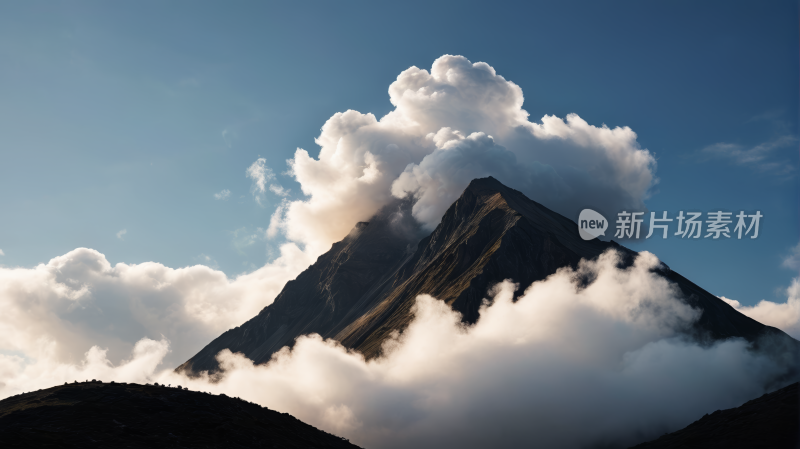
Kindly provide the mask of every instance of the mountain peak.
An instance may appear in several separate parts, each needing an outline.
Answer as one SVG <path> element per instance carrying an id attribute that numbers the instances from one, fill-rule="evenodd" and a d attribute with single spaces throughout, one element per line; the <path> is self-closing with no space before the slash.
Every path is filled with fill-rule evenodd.
<path id="1" fill-rule="evenodd" d="M 473 179 L 459 198 L 450 206 L 433 232 L 420 240 L 413 222 L 410 198 L 386 207 L 367 222 L 360 222 L 347 238 L 337 243 L 314 264 L 285 286 L 274 302 L 245 324 L 221 335 L 178 369 L 190 372 L 219 369 L 215 355 L 225 348 L 244 354 L 256 363 L 263 363 L 284 346 L 292 346 L 297 336 L 313 333 L 332 339 L 371 358 L 381 355 L 384 341 L 396 332 L 402 332 L 413 319 L 413 306 L 418 295 L 429 294 L 446 303 L 468 323 L 476 322 L 488 290 L 495 284 L 509 278 L 520 284 L 520 293 L 534 282 L 541 281 L 564 267 L 576 268 L 582 259 L 594 259 L 609 248 L 623 253 L 624 265 L 632 263 L 636 253 L 615 243 L 596 240 L 586 241 L 579 237 L 577 224 L 491 177 Z M 669 269 L 659 273 L 678 286 L 689 304 L 705 311 L 697 324 L 697 332 L 716 338 L 743 337 L 751 341 L 773 331 L 734 310 L 719 299 Z M 797 343 L 783 333 L 782 338 Z"/>
<path id="2" fill-rule="evenodd" d="M 489 176 L 484 178 L 476 178 L 471 181 L 465 190 L 465 191 L 469 191 L 477 195 L 483 195 L 489 193 L 501 192 L 510 190 L 509 188 L 493 177 Z"/>

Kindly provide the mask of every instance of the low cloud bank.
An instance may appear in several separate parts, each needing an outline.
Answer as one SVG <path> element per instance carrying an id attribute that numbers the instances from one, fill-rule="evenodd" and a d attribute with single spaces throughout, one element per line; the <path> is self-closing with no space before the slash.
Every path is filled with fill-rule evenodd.
<path id="1" fill-rule="evenodd" d="M 119 263 L 112 266 L 102 253 L 82 247 L 32 268 L 0 268 L 0 347 L 0 357 L 5 357 L 0 371 L 5 372 L 27 360 L 44 360 L 56 363 L 76 363 L 83 359 L 87 348 L 100 343 L 107 351 L 108 360 L 119 364 L 143 337 L 171 342 L 172 350 L 161 357 L 166 364 L 176 366 L 188 359 L 219 334 L 246 321 L 272 302 L 286 282 L 295 277 L 312 262 L 295 244 L 281 246 L 281 255 L 274 262 L 251 273 L 230 279 L 222 272 L 202 265 L 175 269 L 156 263 L 129 264 Z M 90 358 L 95 361 L 103 359 L 97 353 Z"/>
<path id="2" fill-rule="evenodd" d="M 441 447 L 589 447 L 602 444 L 632 444 L 681 427 L 716 409 L 734 407 L 763 393 L 766 385 L 785 372 L 785 367 L 748 349 L 747 342 L 735 338 L 703 348 L 680 337 L 678 332 L 697 319 L 700 313 L 679 300 L 676 288 L 650 271 L 660 263 L 652 254 L 642 253 L 628 270 L 616 269 L 616 253 L 609 252 L 592 262 L 583 262 L 576 271 L 567 268 L 529 287 L 517 302 L 511 302 L 516 286 L 509 280 L 494 287 L 475 326 L 463 326 L 458 315 L 442 302 L 424 294 L 417 299 L 415 319 L 408 329 L 388 342 L 385 357 L 367 362 L 360 356 L 318 336 L 301 337 L 292 351 L 285 348 L 266 365 L 254 366 L 248 359 L 224 350 L 218 357 L 226 371 L 222 380 L 213 384 L 204 379 L 189 379 L 169 371 L 158 371 L 156 360 L 167 352 L 166 341 L 142 340 L 129 360 L 113 368 L 98 348 L 91 349 L 81 364 L 30 364 L 23 376 L 6 374 L 14 369 L 8 356 L 2 360 L 3 394 L 86 378 L 179 384 L 194 389 L 237 396 L 293 415 L 302 420 L 370 448 Z M 578 279 L 595 279 L 590 285 L 581 288 Z"/>

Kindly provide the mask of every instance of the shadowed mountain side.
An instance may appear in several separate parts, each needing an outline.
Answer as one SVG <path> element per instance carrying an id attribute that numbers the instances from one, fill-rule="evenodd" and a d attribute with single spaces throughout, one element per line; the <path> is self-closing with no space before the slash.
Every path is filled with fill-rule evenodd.
<path id="1" fill-rule="evenodd" d="M 664 449 L 671 448 L 724 449 L 750 449 L 758 448 L 781 449 L 795 449 L 800 447 L 800 395 L 798 395 L 798 382 L 772 393 L 766 394 L 739 407 L 725 410 L 718 410 L 701 418 L 683 429 L 664 435 L 653 441 L 637 445 L 630 449 Z"/>
<path id="2" fill-rule="evenodd" d="M 306 424 L 287 414 L 280 413 L 240 399 L 175 388 L 132 384 L 104 384 L 97 381 L 60 386 L 15 396 L 0 401 L 0 440 L 3 448 L 143 448 L 166 447 L 199 448 L 298 448 L 355 449 L 358 447 L 347 441 Z"/>
<path id="3" fill-rule="evenodd" d="M 479 308 L 489 288 L 494 284 L 505 279 L 514 279 L 523 289 L 535 281 L 542 280 L 563 266 L 576 266 L 582 257 L 564 245 L 558 235 L 561 225 L 543 213 L 536 217 L 545 224 L 539 227 L 516 209 L 511 207 L 507 201 L 508 193 L 484 187 L 484 183 L 475 181 L 446 212 L 441 223 L 430 236 L 421 241 L 414 256 L 397 274 L 392 292 L 374 308 L 334 337 L 345 345 L 361 351 L 368 357 L 377 356 L 385 339 L 395 330 L 403 330 L 413 318 L 411 311 L 418 294 L 429 294 L 444 301 L 461 313 L 466 322 L 473 323 L 477 320 Z M 600 242 L 587 242 L 585 253 L 597 257 L 607 245 Z"/>
<path id="4" fill-rule="evenodd" d="M 373 299 L 380 297 L 390 286 L 393 275 L 412 254 L 419 237 L 419 230 L 410 214 L 411 204 L 409 200 L 398 200 L 380 211 L 369 223 L 358 223 L 345 239 L 333 244 L 332 248 L 294 280 L 288 282 L 271 305 L 264 308 L 258 315 L 237 328 L 228 330 L 177 369 L 191 374 L 206 370 L 215 371 L 218 365 L 215 357 L 223 348 L 242 353 L 258 363 L 268 361 L 273 353 L 285 346 L 291 346 L 299 335 L 317 333 L 325 337 L 331 337 L 371 308 Z"/>
<path id="5" fill-rule="evenodd" d="M 217 369 L 216 354 L 224 348 L 243 353 L 257 364 L 267 362 L 272 354 L 301 335 L 315 332 L 326 338 L 333 338 L 371 358 L 380 355 L 383 342 L 394 332 L 404 330 L 413 318 L 411 311 L 418 294 L 429 294 L 445 302 L 462 314 L 465 322 L 475 323 L 482 302 L 491 286 L 508 278 L 519 283 L 521 292 L 532 283 L 544 279 L 562 267 L 576 267 L 581 259 L 593 259 L 610 248 L 622 253 L 622 267 L 632 264 L 636 253 L 613 242 L 580 239 L 576 223 L 490 178 L 474 179 L 460 197 L 446 212 L 437 228 L 410 251 L 408 232 L 393 232 L 392 216 L 410 220 L 409 203 L 403 201 L 402 214 L 382 211 L 367 226 L 360 225 L 294 281 L 288 283 L 275 302 L 241 327 L 228 331 L 179 368 L 190 373 Z M 657 272 L 678 285 L 688 303 L 704 311 L 693 332 L 699 341 L 710 341 L 731 337 L 742 337 L 752 342 L 772 340 L 770 347 L 791 348 L 796 355 L 798 342 L 779 330 L 765 326 L 743 315 L 718 298 L 662 265 Z"/>

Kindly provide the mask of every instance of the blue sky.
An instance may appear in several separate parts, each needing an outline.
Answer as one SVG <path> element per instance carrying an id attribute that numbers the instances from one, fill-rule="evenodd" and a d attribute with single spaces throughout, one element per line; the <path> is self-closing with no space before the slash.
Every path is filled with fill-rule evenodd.
<path id="1" fill-rule="evenodd" d="M 561 2 L 405 2 L 401 3 L 327 2 L 262 3 L 148 2 L 127 5 L 98 2 L 19 2 L 0 5 L 0 188 L 0 239 L 1 265 L 31 267 L 78 247 L 96 248 L 113 263 L 157 261 L 173 268 L 204 263 L 232 275 L 258 268 L 276 256 L 279 241 L 262 238 L 280 198 L 269 195 L 258 205 L 244 171 L 261 156 L 293 199 L 303 198 L 298 184 L 282 172 L 298 146 L 316 157 L 319 128 L 336 112 L 352 109 L 380 117 L 393 109 L 386 90 L 402 70 L 415 66 L 426 69 L 442 54 L 463 55 L 473 62 L 484 61 L 522 88 L 532 122 L 549 113 L 562 117 L 574 112 L 593 125 L 629 126 L 638 134 L 638 142 L 657 156 L 659 181 L 646 203 L 651 211 L 760 210 L 764 216 L 759 239 L 713 241 L 647 240 L 630 247 L 651 250 L 680 273 L 710 291 L 751 305 L 760 299 L 778 300 L 796 273 L 780 265 L 798 241 L 798 8 L 797 2 Z M 225 188 L 232 193 L 225 202 L 212 196 Z M 713 156 L 702 150 L 714 145 L 727 151 Z"/>

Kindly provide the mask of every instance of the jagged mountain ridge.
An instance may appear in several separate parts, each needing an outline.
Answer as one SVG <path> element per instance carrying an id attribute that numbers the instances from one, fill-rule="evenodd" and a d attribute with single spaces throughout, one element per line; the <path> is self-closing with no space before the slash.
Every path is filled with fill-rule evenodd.
<path id="1" fill-rule="evenodd" d="M 216 354 L 223 349 L 240 352 L 257 363 L 268 362 L 272 354 L 302 334 L 317 333 L 326 338 L 332 338 L 370 358 L 380 355 L 383 342 L 395 331 L 403 331 L 413 317 L 411 311 L 417 295 L 425 293 L 444 301 L 462 314 L 465 322 L 475 322 L 483 299 L 492 285 L 505 279 L 512 279 L 520 284 L 520 293 L 533 282 L 542 280 L 564 266 L 576 267 L 581 258 L 592 259 L 611 247 L 623 254 L 624 264 L 631 263 L 636 253 L 615 243 L 597 240 L 585 241 L 579 237 L 576 223 L 490 178 L 474 179 L 460 197 L 446 212 L 435 230 L 417 243 L 409 233 L 396 231 L 398 217 L 409 217 L 410 202 L 390 206 L 367 223 L 360 223 L 344 240 L 338 242 L 295 280 L 288 283 L 272 304 L 246 323 L 221 335 L 178 369 L 190 373 L 217 369 Z M 659 273 L 679 286 L 688 303 L 705 311 L 696 325 L 695 337 L 713 340 L 730 337 L 742 337 L 754 342 L 766 334 L 792 344 L 798 343 L 782 332 L 746 317 L 716 297 L 664 266 Z"/>

